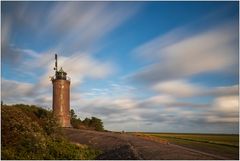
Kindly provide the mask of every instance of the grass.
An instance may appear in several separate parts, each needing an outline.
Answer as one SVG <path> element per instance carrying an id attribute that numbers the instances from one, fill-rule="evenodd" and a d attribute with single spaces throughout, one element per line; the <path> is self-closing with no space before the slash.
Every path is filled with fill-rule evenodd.
<path id="1" fill-rule="evenodd" d="M 235 147 L 239 147 L 238 141 L 239 143 L 239 139 L 238 135 L 234 135 L 218 134 L 150 134 L 150 135 L 163 138 L 169 138 L 185 140 L 192 141 L 207 143 L 214 144 L 229 146 Z"/>
<path id="2" fill-rule="evenodd" d="M 185 147 L 216 155 L 224 157 L 231 159 L 238 159 L 239 157 L 239 135 L 229 134 L 191 134 L 171 133 L 140 133 L 140 135 L 157 138 L 161 140 L 165 140 L 171 143 Z"/>

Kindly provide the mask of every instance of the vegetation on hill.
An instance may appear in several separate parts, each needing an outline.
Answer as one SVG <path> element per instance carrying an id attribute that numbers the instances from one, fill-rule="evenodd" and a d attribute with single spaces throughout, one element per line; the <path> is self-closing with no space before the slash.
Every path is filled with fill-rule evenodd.
<path id="1" fill-rule="evenodd" d="M 72 108 L 70 112 L 71 116 L 71 123 L 74 128 L 79 128 L 79 129 L 83 128 L 86 129 L 90 129 L 98 131 L 104 131 L 104 128 L 103 123 L 101 119 L 95 117 L 87 118 L 85 118 L 82 122 L 80 118 L 77 118 L 77 116 Z"/>
<path id="2" fill-rule="evenodd" d="M 56 159 L 54 160 L 63 159 L 67 160 L 70 159 L 94 159 L 100 152 L 96 150 L 90 148 L 84 145 L 76 145 L 71 143 L 65 138 L 58 125 L 55 118 L 52 116 L 52 112 L 46 110 L 36 106 L 32 106 L 20 104 L 10 106 L 6 105 L 2 105 L 1 114 L 1 129 L 2 133 L 1 138 L 2 143 L 1 146 L 1 159 L 19 159 L 23 160 L 28 159 Z"/>

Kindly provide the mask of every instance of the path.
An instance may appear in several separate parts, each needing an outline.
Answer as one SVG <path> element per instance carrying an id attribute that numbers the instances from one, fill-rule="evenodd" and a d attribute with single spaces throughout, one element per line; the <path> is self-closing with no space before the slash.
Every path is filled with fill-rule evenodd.
<path id="1" fill-rule="evenodd" d="M 86 144 L 90 146 L 95 148 L 100 149 L 105 153 L 101 155 L 96 159 L 116 159 L 120 160 L 131 159 L 137 159 L 158 160 L 206 160 L 227 159 L 218 156 L 186 148 L 176 145 L 166 143 L 162 143 L 149 140 L 145 139 L 135 136 L 127 134 L 123 134 L 108 132 L 100 132 L 85 130 L 67 128 L 63 130 L 69 140 L 75 143 Z"/>

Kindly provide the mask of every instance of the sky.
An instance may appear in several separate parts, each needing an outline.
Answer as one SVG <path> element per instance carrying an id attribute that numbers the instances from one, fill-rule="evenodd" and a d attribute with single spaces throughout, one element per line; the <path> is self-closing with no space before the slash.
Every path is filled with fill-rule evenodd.
<path id="1" fill-rule="evenodd" d="M 71 107 L 81 119 L 94 116 L 103 120 L 105 129 L 119 131 L 168 132 L 197 133 L 239 133 L 239 101 L 238 97 L 239 91 L 239 35 L 238 31 L 239 27 L 239 2 L 212 2 L 208 1 L 200 2 L 75 2 L 1 2 L 1 96 L 4 103 L 9 104 L 23 103 L 37 105 L 51 110 L 52 102 L 52 84 L 49 77 L 54 75 L 54 53 L 58 54 L 59 64 L 71 79 Z"/>

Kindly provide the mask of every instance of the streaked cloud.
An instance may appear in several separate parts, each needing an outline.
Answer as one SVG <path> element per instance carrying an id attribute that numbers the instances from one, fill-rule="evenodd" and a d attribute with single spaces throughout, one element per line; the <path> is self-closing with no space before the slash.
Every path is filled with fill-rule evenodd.
<path id="1" fill-rule="evenodd" d="M 201 97 L 205 96 L 209 96 L 234 95 L 238 94 L 238 85 L 225 86 L 221 87 L 222 86 L 216 87 L 208 87 L 200 84 L 194 83 L 192 83 L 186 80 L 173 80 L 171 81 L 164 81 L 153 85 L 152 89 L 160 93 L 169 95 L 180 98 L 187 97 L 197 97 L 201 96 Z"/>
<path id="2" fill-rule="evenodd" d="M 81 49 L 82 51 L 91 49 L 94 43 L 113 30 L 119 26 L 125 21 L 132 17 L 139 9 L 138 5 L 130 8 L 128 5 L 122 4 L 119 2 L 116 4 L 109 2 L 105 3 L 101 2 L 93 2 L 95 3 L 87 2 L 67 2 L 65 3 L 58 3 L 51 11 L 48 17 L 48 21 L 50 24 L 46 26 L 45 30 L 50 30 L 48 29 L 56 30 L 63 35 L 60 39 L 57 48 L 61 51 L 71 51 L 73 52 L 78 49 Z M 65 44 L 69 44 L 67 48 L 66 48 Z M 58 12 L 61 10 L 61 13 Z"/>
<path id="3" fill-rule="evenodd" d="M 206 90 L 206 91 L 201 94 L 202 95 L 206 95 L 221 96 L 225 96 L 238 95 L 239 93 L 239 85 L 232 85 L 230 86 L 222 86 L 216 87 L 211 89 L 211 88 Z"/>
<path id="4" fill-rule="evenodd" d="M 11 80 L 7 80 L 3 78 L 1 81 L 2 81 L 2 96 L 3 100 L 10 99 L 11 101 L 11 98 L 14 99 L 19 96 L 21 97 L 25 97 L 29 91 L 30 91 L 33 86 L 32 84 L 28 83 L 24 83 L 16 81 Z"/>
<path id="5" fill-rule="evenodd" d="M 26 3 L 22 2 L 13 2 L 7 4 L 13 8 L 14 8 L 14 12 L 12 12 L 7 15 L 4 14 L 2 19 L 6 27 L 3 27 L 4 30 L 8 29 L 8 35 L 5 34 L 1 37 L 7 40 L 13 31 L 13 26 L 18 26 L 20 30 L 29 29 L 33 41 L 44 44 L 51 44 L 51 49 L 57 52 L 64 53 L 64 55 L 70 55 L 78 51 L 82 52 L 83 51 L 95 51 L 103 45 L 99 40 L 105 36 L 135 15 L 140 9 L 142 5 L 134 5 L 118 2 L 82 2 L 30 2 Z M 56 41 L 51 42 L 53 36 Z"/>
<path id="6" fill-rule="evenodd" d="M 150 97 L 145 100 L 127 97 L 118 98 L 104 95 L 91 98 L 83 96 L 85 93 L 71 93 L 71 106 L 81 118 L 95 116 L 102 118 L 106 127 L 111 128 L 116 130 L 119 129 L 119 125 L 120 121 L 123 129 L 141 130 L 141 126 L 150 123 L 148 128 L 152 129 L 151 127 L 162 127 L 166 130 L 173 130 L 175 127 L 182 131 L 187 124 L 202 126 L 207 126 L 205 127 L 214 126 L 210 124 L 222 123 L 222 126 L 226 126 L 223 124 L 233 124 L 238 122 L 238 95 L 229 96 L 228 94 L 225 96 L 216 96 L 216 98 L 208 104 L 195 103 L 179 101 L 177 98 L 169 95 L 162 95 Z M 32 95 L 30 92 L 34 89 L 32 84 L 28 84 L 6 80 L 3 80 L 3 87 L 2 92 L 4 93 L 3 97 L 3 101 L 15 101 L 15 103 L 27 102 L 42 105 L 47 105 L 51 103 L 51 91 L 40 94 L 36 94 Z M 179 122 L 185 125 L 185 126 L 179 128 Z M 166 123 L 170 127 L 165 127 Z M 95 92 L 100 90 L 94 89 Z"/>
<path id="7" fill-rule="evenodd" d="M 234 65 L 237 66 L 238 62 L 238 49 L 236 48 L 238 36 L 235 33 L 237 32 L 237 28 L 233 27 L 229 24 L 230 25 L 224 25 L 209 29 L 210 30 L 206 29 L 200 33 L 185 36 L 181 33 L 172 34 L 171 32 L 163 37 L 161 36 L 136 48 L 133 52 L 142 55 L 153 61 L 152 65 L 147 66 L 140 71 L 132 75 L 132 79 L 144 83 L 154 83 L 162 81 L 172 80 L 177 79 L 181 79 L 199 74 L 230 70 Z M 183 37 L 177 40 L 178 35 L 182 35 Z M 160 43 L 165 42 L 162 44 Z"/>
<path id="8" fill-rule="evenodd" d="M 38 89 L 34 89 L 34 84 L 29 83 L 25 83 L 17 81 L 9 80 L 2 78 L 1 100 L 4 102 L 2 103 L 13 104 L 17 104 L 21 103 L 26 104 L 26 103 L 31 104 L 33 104 L 45 107 L 45 108 L 49 108 L 51 104 L 52 98 L 50 91 L 44 91 L 44 93 L 41 93 L 41 90 L 34 93 L 33 90 L 37 90 Z"/>
<path id="9" fill-rule="evenodd" d="M 51 106 L 51 93 L 52 91 L 50 77 L 54 75 L 53 66 L 54 68 L 54 54 L 50 55 L 49 53 L 44 54 L 40 54 L 28 49 L 16 49 L 20 52 L 29 58 L 19 64 L 20 70 L 18 69 L 21 75 L 26 74 L 29 78 L 29 76 L 36 77 L 37 81 L 36 83 L 28 83 L 10 80 L 3 79 L 2 84 L 4 87 L 2 88 L 3 96 L 3 101 L 7 103 L 13 103 L 26 102 L 36 104 L 40 103 L 40 105 L 47 107 Z M 101 79 L 105 78 L 114 72 L 114 66 L 112 62 L 100 62 L 90 55 L 86 54 L 76 53 L 73 55 L 68 57 L 66 56 L 59 56 L 59 68 L 62 67 L 68 74 L 71 78 L 71 88 L 77 88 L 87 79 Z M 20 98 L 16 98 L 17 96 L 21 96 Z M 13 90 L 9 90 L 10 87 Z"/>
<path id="10" fill-rule="evenodd" d="M 194 85 L 190 83 L 185 80 L 175 80 L 171 81 L 167 81 L 158 83 L 157 84 L 153 86 L 153 89 L 161 93 L 165 93 L 171 95 L 179 97 L 189 97 L 197 94 L 203 91 L 205 89 L 199 85 Z"/>
<path id="11" fill-rule="evenodd" d="M 59 68 L 62 67 L 67 72 L 69 76 L 71 76 L 73 88 L 74 87 L 78 85 L 84 81 L 84 79 L 88 78 L 97 79 L 101 79 L 106 77 L 114 72 L 114 67 L 113 63 L 109 62 L 100 62 L 88 54 L 86 54 L 76 53 L 69 57 L 65 56 L 59 56 Z M 54 75 L 53 69 L 54 65 L 54 61 L 52 61 L 52 58 L 48 57 L 49 59 L 48 64 L 45 68 L 46 72 L 45 73 L 40 79 L 41 84 L 47 86 L 45 85 L 49 85 L 49 80 L 47 79 L 50 76 Z"/>
<path id="12" fill-rule="evenodd" d="M 227 112 L 225 113 L 229 112 L 236 113 L 238 112 L 238 96 L 237 95 L 233 96 L 221 96 L 215 99 L 213 103 L 214 110 L 215 108 L 218 111 L 223 112 Z"/>
<path id="13" fill-rule="evenodd" d="M 155 96 L 149 98 L 144 101 L 145 102 L 150 103 L 148 102 L 155 104 L 159 104 L 157 105 L 162 104 L 166 104 L 171 103 L 176 101 L 175 98 L 170 95 L 162 95 L 164 94 Z"/>

